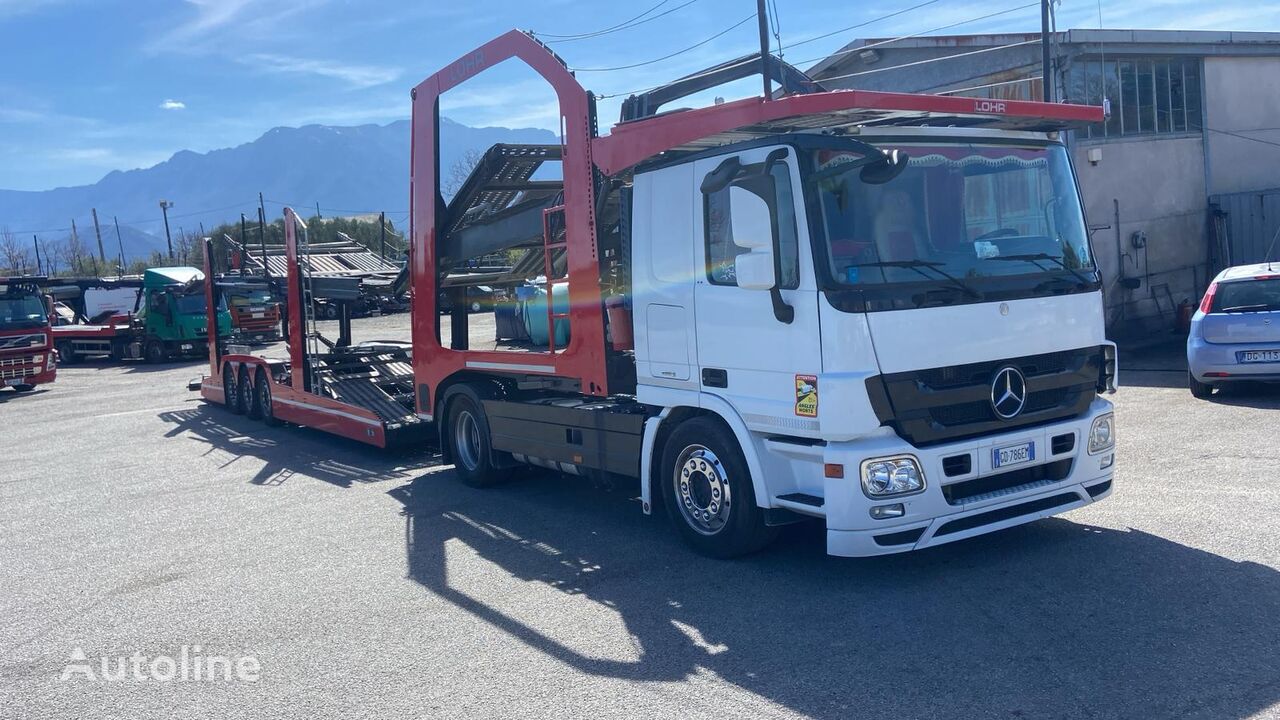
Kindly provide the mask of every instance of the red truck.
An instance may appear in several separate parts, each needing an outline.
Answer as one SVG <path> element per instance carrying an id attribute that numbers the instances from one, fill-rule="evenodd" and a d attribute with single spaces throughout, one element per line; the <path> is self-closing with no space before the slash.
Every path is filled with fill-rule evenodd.
<path id="1" fill-rule="evenodd" d="M 0 387 L 9 387 L 19 392 L 32 391 L 36 385 L 54 382 L 56 375 L 56 362 L 52 345 L 49 315 L 51 302 L 40 290 L 47 279 L 43 277 L 26 276 L 22 277 L 0 277 Z"/>

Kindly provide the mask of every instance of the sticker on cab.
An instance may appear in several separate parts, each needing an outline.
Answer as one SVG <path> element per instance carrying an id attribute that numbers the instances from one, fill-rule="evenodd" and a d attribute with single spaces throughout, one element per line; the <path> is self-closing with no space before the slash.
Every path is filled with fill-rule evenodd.
<path id="1" fill-rule="evenodd" d="M 795 415 L 803 417 L 816 417 L 818 405 L 818 378 L 814 375 L 797 375 L 795 377 L 795 390 L 796 394 L 795 409 Z"/>

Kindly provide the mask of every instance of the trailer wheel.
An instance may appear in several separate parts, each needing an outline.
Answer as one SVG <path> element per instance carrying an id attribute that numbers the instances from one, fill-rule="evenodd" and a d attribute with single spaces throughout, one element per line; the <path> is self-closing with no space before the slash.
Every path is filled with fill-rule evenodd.
<path id="1" fill-rule="evenodd" d="M 254 385 L 250 379 L 247 366 L 242 366 L 239 373 L 237 381 L 240 398 L 239 402 L 240 406 L 248 417 L 255 420 L 261 418 L 259 406 L 257 402 Z"/>
<path id="2" fill-rule="evenodd" d="M 269 374 L 260 366 L 257 371 L 254 384 L 255 392 L 255 401 L 258 407 L 258 416 L 267 426 L 279 426 L 282 422 L 274 416 L 274 409 L 272 404 L 271 383 Z"/>
<path id="3" fill-rule="evenodd" d="M 449 404 L 448 419 L 448 440 L 456 469 L 465 484 L 474 487 L 485 487 L 498 483 L 502 478 L 491 459 L 491 443 L 487 420 L 478 402 L 466 393 L 457 395 Z"/>
<path id="4" fill-rule="evenodd" d="M 71 365 L 76 363 L 79 359 L 72 342 L 68 340 L 64 340 L 56 343 L 55 347 L 58 353 L 60 363 L 66 365 Z"/>
<path id="5" fill-rule="evenodd" d="M 228 410 L 234 414 L 243 414 L 243 409 L 240 404 L 240 396 L 237 384 L 235 372 L 230 363 L 228 363 L 223 366 L 222 377 L 225 405 Z"/>
<path id="6" fill-rule="evenodd" d="M 670 517 L 685 541 L 700 553 L 719 558 L 735 557 L 759 550 L 776 537 L 776 529 L 765 525 L 763 510 L 757 506 L 751 476 L 740 448 L 732 432 L 719 421 L 706 417 L 695 417 L 678 425 L 664 445 L 661 480 L 663 498 Z"/>
<path id="7" fill-rule="evenodd" d="M 156 339 L 151 339 L 146 342 L 144 353 L 144 357 L 147 363 L 154 364 L 165 362 L 167 355 L 163 343 Z"/>

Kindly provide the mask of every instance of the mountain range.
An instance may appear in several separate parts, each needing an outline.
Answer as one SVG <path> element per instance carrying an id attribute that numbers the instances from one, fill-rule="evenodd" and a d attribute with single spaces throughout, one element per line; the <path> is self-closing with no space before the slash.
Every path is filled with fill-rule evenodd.
<path id="1" fill-rule="evenodd" d="M 410 123 L 406 119 L 385 125 L 276 127 L 250 143 L 203 153 L 182 150 L 151 168 L 111 172 L 95 184 L 38 191 L 0 190 L 0 227 L 32 236 L 32 229 L 56 228 L 39 233 L 42 241 L 60 241 L 69 236 L 69 221 L 75 217 L 79 237 L 87 249 L 97 251 L 90 211 L 97 208 L 106 255 L 116 256 L 118 248 L 112 217 L 120 219 L 120 241 L 129 260 L 166 248 L 159 200 L 164 199 L 174 203 L 168 212 L 171 233 L 196 233 L 202 223 L 206 230 L 222 222 L 238 221 L 241 212 L 256 222 L 259 191 L 263 194 L 268 222 L 279 217 L 283 204 L 291 204 L 306 217 L 314 214 L 317 202 L 323 215 L 350 215 L 384 211 L 402 226 L 408 209 Z M 441 176 L 447 177 L 452 166 L 496 143 L 557 143 L 552 131 L 534 128 L 470 127 L 441 117 Z"/>

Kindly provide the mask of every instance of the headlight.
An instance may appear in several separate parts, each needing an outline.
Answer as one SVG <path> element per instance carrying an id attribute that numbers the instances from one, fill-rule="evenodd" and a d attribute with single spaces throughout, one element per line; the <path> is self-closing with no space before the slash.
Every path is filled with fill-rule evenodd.
<path id="1" fill-rule="evenodd" d="M 908 456 L 897 456 L 866 460 L 861 465 L 861 481 L 864 492 L 868 497 L 880 498 L 917 493 L 925 488 L 924 474 L 915 458 Z"/>
<path id="2" fill-rule="evenodd" d="M 1102 452 L 1114 446 L 1114 416 L 1110 413 L 1097 417 L 1093 422 L 1089 434 L 1088 451 L 1090 455 Z"/>
<path id="3" fill-rule="evenodd" d="M 44 360 L 44 354 L 37 354 L 33 356 L 32 363 L 36 365 L 42 364 Z"/>

